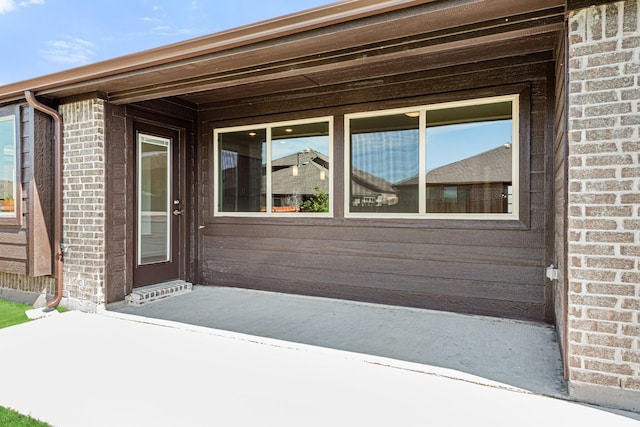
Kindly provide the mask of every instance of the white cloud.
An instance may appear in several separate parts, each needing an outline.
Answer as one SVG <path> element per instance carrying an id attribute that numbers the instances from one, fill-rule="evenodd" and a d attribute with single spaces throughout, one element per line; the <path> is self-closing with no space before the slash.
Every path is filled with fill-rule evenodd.
<path id="1" fill-rule="evenodd" d="M 0 0 L 0 14 L 1 14 L 12 11 L 16 8 L 16 3 L 12 0 Z"/>
<path id="2" fill-rule="evenodd" d="M 10 12 L 17 9 L 18 6 L 25 7 L 31 5 L 41 5 L 45 3 L 45 0 L 27 0 L 21 1 L 17 3 L 15 0 L 0 0 L 0 14 Z"/>
<path id="3" fill-rule="evenodd" d="M 51 40 L 47 42 L 47 49 L 40 52 L 43 58 L 53 62 L 70 65 L 83 65 L 89 63 L 95 55 L 94 49 L 95 45 L 91 42 L 78 38 L 73 38 L 69 37 L 64 40 Z"/>

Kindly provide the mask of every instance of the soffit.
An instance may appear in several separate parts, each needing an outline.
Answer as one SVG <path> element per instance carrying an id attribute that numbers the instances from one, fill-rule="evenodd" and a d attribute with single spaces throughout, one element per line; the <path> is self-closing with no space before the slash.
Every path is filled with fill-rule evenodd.
<path id="1" fill-rule="evenodd" d="M 174 47 L 170 61 L 156 64 L 140 68 L 124 65 L 112 72 L 37 88 L 37 95 L 57 99 L 97 92 L 103 93 L 109 101 L 121 104 L 172 96 L 176 96 L 198 105 L 218 101 L 219 97 L 240 96 L 242 92 L 234 89 L 241 88 L 267 93 L 344 82 L 367 75 L 386 75 L 399 72 L 399 65 L 410 68 L 430 66 L 443 51 L 464 51 L 470 48 L 529 38 L 559 30 L 563 24 L 564 2 L 556 0 L 538 0 L 534 2 L 523 2 L 519 0 L 480 0 L 430 1 L 397 1 L 403 5 L 400 10 L 386 9 L 378 10 L 370 16 L 323 25 L 330 21 L 322 18 L 321 10 L 303 32 L 288 31 L 286 27 L 265 29 L 259 25 L 253 34 L 248 26 L 236 38 L 245 42 L 228 43 L 225 49 L 207 48 L 205 42 L 201 43 L 197 54 Z M 271 39 L 268 34 L 285 34 Z M 156 55 L 144 52 L 137 56 Z M 395 3 L 374 1 L 362 3 Z"/>

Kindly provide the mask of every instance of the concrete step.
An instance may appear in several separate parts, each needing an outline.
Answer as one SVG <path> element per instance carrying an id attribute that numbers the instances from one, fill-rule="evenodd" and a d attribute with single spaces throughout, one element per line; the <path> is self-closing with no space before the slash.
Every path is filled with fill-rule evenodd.
<path id="1" fill-rule="evenodd" d="M 127 304 L 129 305 L 138 306 L 185 293 L 192 291 L 192 284 L 181 280 L 174 281 L 150 285 L 134 289 L 132 293 L 125 298 Z"/>

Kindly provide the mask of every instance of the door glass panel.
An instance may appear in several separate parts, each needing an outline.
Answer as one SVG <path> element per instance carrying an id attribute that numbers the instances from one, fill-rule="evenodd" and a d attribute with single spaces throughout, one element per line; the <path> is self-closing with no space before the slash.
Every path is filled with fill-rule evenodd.
<path id="1" fill-rule="evenodd" d="M 143 134 L 138 134 L 138 141 L 138 265 L 158 263 L 171 261 L 170 251 L 171 207 L 171 193 L 170 189 L 171 177 L 170 173 L 171 169 L 170 139 Z"/>

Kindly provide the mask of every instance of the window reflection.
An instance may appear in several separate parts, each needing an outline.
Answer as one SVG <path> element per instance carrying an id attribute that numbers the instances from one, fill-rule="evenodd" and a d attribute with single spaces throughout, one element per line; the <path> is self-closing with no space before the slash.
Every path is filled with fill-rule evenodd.
<path id="1" fill-rule="evenodd" d="M 265 167 L 266 163 L 266 129 L 257 129 L 235 132 L 223 133 L 219 134 L 219 147 L 220 171 L 220 212 L 260 212 L 266 203 L 265 187 L 266 183 Z"/>
<path id="2" fill-rule="evenodd" d="M 427 193 L 426 208 L 427 213 L 512 213 L 512 123 L 512 102 L 487 104 L 427 111 L 426 178 Z"/>
<path id="3" fill-rule="evenodd" d="M 0 117 L 0 217 L 15 217 L 16 171 L 16 153 L 15 130 L 15 116 L 8 116 L 6 117 Z"/>
<path id="4" fill-rule="evenodd" d="M 351 141 L 351 195 L 350 212 L 373 212 L 418 213 L 418 193 L 417 176 L 419 168 L 419 115 L 397 114 L 393 115 L 353 119 L 350 121 Z"/>
<path id="5" fill-rule="evenodd" d="M 330 122 L 326 120 L 318 122 L 292 122 L 286 125 L 274 124 L 255 129 L 220 131 L 217 135 L 218 141 L 219 212 L 282 214 L 289 213 L 320 213 L 329 212 L 330 180 Z"/>
<path id="6" fill-rule="evenodd" d="M 329 124 L 325 122 L 276 127 L 272 128 L 271 164 L 272 176 L 272 185 L 271 189 L 272 199 L 272 212 L 276 213 L 311 212 L 329 212 L 329 206 L 328 202 L 330 190 L 329 176 L 330 164 L 329 149 L 330 145 L 329 136 Z"/>

